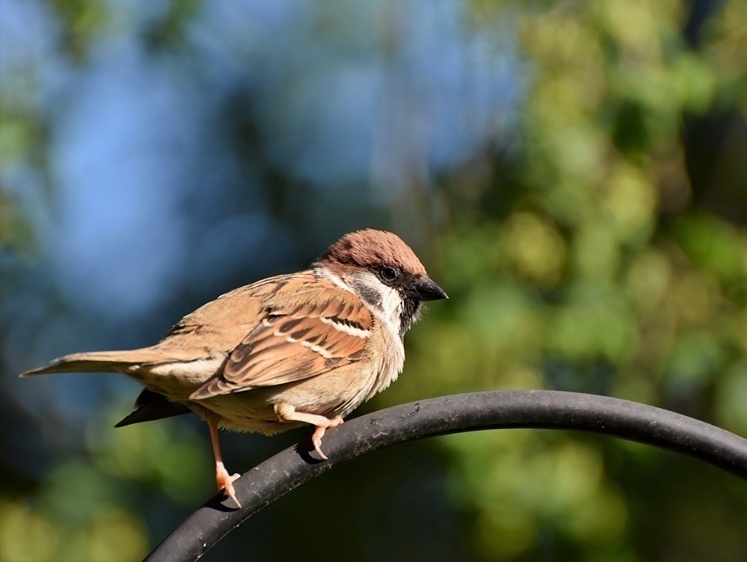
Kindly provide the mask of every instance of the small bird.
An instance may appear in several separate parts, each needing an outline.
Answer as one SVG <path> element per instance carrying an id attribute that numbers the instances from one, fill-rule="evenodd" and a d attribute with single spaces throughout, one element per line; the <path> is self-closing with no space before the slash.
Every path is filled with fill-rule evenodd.
<path id="1" fill-rule="evenodd" d="M 184 317 L 154 346 L 133 350 L 78 353 L 56 359 L 46 366 L 24 372 L 21 376 L 60 372 L 121 372 L 145 386 L 136 400 L 133 412 L 118 423 L 116 427 L 193 412 L 204 418 L 208 424 L 215 458 L 216 484 L 240 507 L 233 484 L 240 474 L 229 474 L 222 461 L 218 432 L 221 428 L 269 435 L 307 423 L 316 427 L 311 440 L 319 457 L 327 459 L 320 446 L 326 430 L 340 425 L 346 415 L 392 383 L 402 370 L 404 361 L 403 337 L 422 312 L 422 302 L 448 298 L 445 292 L 431 280 L 414 252 L 394 233 L 367 229 L 345 234 L 304 271 L 264 279 L 226 293 Z"/>

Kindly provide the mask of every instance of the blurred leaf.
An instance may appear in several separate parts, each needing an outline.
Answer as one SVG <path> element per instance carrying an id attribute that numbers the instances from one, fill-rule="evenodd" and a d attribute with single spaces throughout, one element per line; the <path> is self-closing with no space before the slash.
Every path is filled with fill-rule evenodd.
<path id="1" fill-rule="evenodd" d="M 727 283 L 742 282 L 747 274 L 742 258 L 742 250 L 736 229 L 716 217 L 704 214 L 683 218 L 677 223 L 676 235 L 685 250 L 697 265 L 708 270 L 720 280 Z"/>

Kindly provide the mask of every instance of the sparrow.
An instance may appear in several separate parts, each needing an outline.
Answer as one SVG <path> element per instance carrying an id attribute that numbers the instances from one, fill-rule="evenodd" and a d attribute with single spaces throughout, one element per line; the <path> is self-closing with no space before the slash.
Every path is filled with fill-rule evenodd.
<path id="1" fill-rule="evenodd" d="M 80 353 L 63 356 L 45 366 L 24 372 L 21 376 L 63 372 L 120 372 L 144 385 L 132 413 L 119 422 L 116 427 L 193 412 L 207 421 L 215 460 L 216 485 L 240 507 L 233 484 L 240 474 L 229 474 L 224 465 L 219 442 L 219 428 L 270 435 L 305 424 L 316 426 L 311 439 L 319 458 L 328 459 L 320 447 L 326 430 L 340 425 L 352 410 L 389 386 L 401 373 L 405 357 L 402 338 L 423 311 L 422 302 L 448 298 L 444 290 L 431 280 L 414 252 L 394 233 L 367 229 L 345 234 L 303 271 L 271 277 L 230 291 L 182 318 L 157 345 L 133 350 Z"/>

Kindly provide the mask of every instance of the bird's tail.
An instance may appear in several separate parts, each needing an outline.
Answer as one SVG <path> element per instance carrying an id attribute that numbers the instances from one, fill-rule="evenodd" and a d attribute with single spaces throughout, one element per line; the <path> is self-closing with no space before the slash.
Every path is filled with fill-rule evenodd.
<path id="1" fill-rule="evenodd" d="M 149 362 L 148 349 L 138 349 L 126 351 L 110 351 L 79 353 L 63 356 L 42 367 L 26 371 L 19 376 L 23 377 L 40 374 L 74 372 L 121 372 L 131 370 L 134 366 Z"/>

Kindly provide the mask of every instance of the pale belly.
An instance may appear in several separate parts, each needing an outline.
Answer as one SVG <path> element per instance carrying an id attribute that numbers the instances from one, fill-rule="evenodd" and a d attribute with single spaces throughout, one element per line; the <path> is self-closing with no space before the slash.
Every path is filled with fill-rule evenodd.
<path id="1" fill-rule="evenodd" d="M 302 422 L 281 422 L 274 410 L 275 404 L 286 403 L 292 405 L 296 411 L 324 416 L 330 418 L 340 415 L 344 417 L 362 403 L 384 388 L 381 379 L 380 365 L 376 365 L 368 372 L 362 372 L 355 364 L 345 366 L 318 376 L 292 383 L 264 388 L 257 388 L 241 392 L 212 397 L 198 402 L 202 406 L 217 414 L 221 419 L 220 426 L 228 429 L 269 434 L 279 432 L 302 425 Z M 389 372 L 385 373 L 391 381 L 397 374 L 396 369 L 392 377 Z"/>

